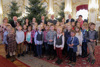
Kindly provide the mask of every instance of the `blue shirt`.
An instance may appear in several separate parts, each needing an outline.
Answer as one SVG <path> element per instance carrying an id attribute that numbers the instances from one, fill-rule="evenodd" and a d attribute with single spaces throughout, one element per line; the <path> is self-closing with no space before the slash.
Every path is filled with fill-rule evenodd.
<path id="1" fill-rule="evenodd" d="M 3 44 L 8 44 L 7 39 L 8 32 L 6 30 L 3 35 Z"/>

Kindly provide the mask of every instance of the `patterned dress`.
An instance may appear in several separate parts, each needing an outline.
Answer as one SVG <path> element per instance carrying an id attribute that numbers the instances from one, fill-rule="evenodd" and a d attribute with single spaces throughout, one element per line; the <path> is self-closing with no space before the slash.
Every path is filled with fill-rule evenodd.
<path id="1" fill-rule="evenodd" d="M 15 39 L 16 35 L 14 34 L 9 34 L 7 35 L 8 47 L 8 52 L 12 52 L 16 51 L 16 47 L 17 49 L 16 44 L 16 40 Z"/>

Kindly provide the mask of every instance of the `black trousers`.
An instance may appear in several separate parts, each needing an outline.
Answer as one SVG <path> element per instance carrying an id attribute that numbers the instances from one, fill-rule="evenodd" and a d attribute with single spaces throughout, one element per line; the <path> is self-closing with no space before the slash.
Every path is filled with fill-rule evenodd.
<path id="1" fill-rule="evenodd" d="M 69 48 L 69 57 L 70 61 L 76 62 L 76 52 L 73 51 L 73 48 Z"/>
<path id="2" fill-rule="evenodd" d="M 85 56 L 87 55 L 87 42 L 83 42 L 82 45 L 82 55 Z"/>
<path id="3" fill-rule="evenodd" d="M 34 42 L 34 38 L 32 38 L 32 43 L 33 47 L 32 48 L 34 55 L 38 56 L 37 55 L 37 51 L 36 46 Z"/>
<path id="4" fill-rule="evenodd" d="M 48 43 L 49 49 L 49 56 L 55 56 L 54 46 L 53 45 L 49 45 Z"/>

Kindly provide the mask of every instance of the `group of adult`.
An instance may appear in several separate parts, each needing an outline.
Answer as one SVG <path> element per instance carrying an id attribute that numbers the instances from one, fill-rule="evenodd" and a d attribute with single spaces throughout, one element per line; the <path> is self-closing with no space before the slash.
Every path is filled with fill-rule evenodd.
<path id="1" fill-rule="evenodd" d="M 5 26 L 9 24 L 10 25 L 15 28 L 16 26 L 21 24 L 18 20 L 17 16 L 14 16 L 13 19 L 13 21 L 9 23 L 8 22 L 8 18 L 6 16 L 3 20 L 2 26 Z M 63 17 L 62 20 L 63 25 L 64 23 L 75 22 L 77 23 L 78 21 L 80 23 L 80 27 L 81 27 L 83 23 L 82 16 L 83 15 L 79 15 L 79 18 L 75 21 L 69 13 L 68 19 L 65 21 L 65 19 Z M 46 22 L 45 16 L 41 16 L 41 21 L 38 23 L 42 23 L 47 24 L 49 22 L 54 24 L 54 26 L 57 22 L 57 21 L 54 16 L 55 15 L 51 15 L 51 19 L 50 19 L 47 21 Z M 33 18 L 31 23 L 30 23 L 28 18 L 26 18 L 24 24 L 24 25 L 28 26 L 32 24 L 37 23 L 36 20 L 36 18 Z"/>

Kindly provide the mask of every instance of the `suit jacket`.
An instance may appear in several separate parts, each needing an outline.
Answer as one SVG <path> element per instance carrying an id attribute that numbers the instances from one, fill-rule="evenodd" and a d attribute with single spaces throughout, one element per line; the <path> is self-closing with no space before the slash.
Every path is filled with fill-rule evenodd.
<path id="1" fill-rule="evenodd" d="M 55 26 L 57 22 L 57 20 L 53 19 L 55 20 L 51 20 L 51 19 L 47 22 L 53 23 Z"/>
<path id="2" fill-rule="evenodd" d="M 44 24 L 47 24 L 47 22 L 48 21 L 44 20 Z M 42 21 L 42 20 L 38 23 L 40 24 Z"/>
<path id="3" fill-rule="evenodd" d="M 76 21 L 72 18 L 71 21 L 72 22 Z M 67 19 L 66 22 L 67 24 L 69 21 L 69 19 Z"/>
<path id="4" fill-rule="evenodd" d="M 12 22 L 10 22 L 11 25 L 14 29 L 16 26 L 14 22 L 13 20 Z"/>
<path id="5" fill-rule="evenodd" d="M 73 51 L 76 52 L 77 50 L 77 45 L 79 45 L 79 41 L 77 37 L 74 37 L 73 42 L 74 46 L 73 44 Z M 71 44 L 71 39 L 73 38 L 69 37 L 67 41 L 68 49 L 69 52 L 69 48 L 72 48 L 68 45 Z"/>

